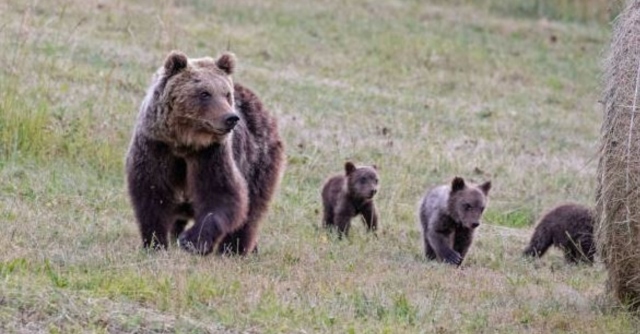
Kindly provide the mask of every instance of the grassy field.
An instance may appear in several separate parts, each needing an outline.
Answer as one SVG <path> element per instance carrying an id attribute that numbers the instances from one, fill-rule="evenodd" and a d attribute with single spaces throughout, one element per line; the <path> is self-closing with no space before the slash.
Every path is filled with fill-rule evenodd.
<path id="1" fill-rule="evenodd" d="M 593 203 L 601 107 L 598 103 L 600 62 L 610 34 L 607 14 L 573 11 L 573 7 L 530 7 L 527 1 L 370 1 L 184 0 L 166 1 L 2 0 L 0 8 L 0 216 L 0 333 L 134 332 L 139 333 L 264 332 L 510 333 L 519 332 L 633 333 L 640 328 L 640 322 L 609 303 L 604 295 L 606 274 L 602 266 L 567 266 L 556 250 L 535 264 L 520 258 L 540 211 L 565 200 Z M 260 254 L 248 258 L 194 257 L 175 248 L 155 253 L 144 253 L 124 187 L 124 157 L 139 105 L 152 74 L 170 50 L 179 48 L 191 56 L 215 55 L 229 47 L 239 58 L 236 80 L 254 89 L 278 119 L 287 145 L 288 165 L 284 180 L 261 231 Z M 463 269 L 424 261 L 415 205 L 426 188 L 449 180 L 455 175 L 494 182 L 489 207 Z M 355 220 L 350 240 L 340 241 L 320 229 L 320 185 L 328 175 L 339 172 L 346 160 L 380 166 L 382 187 L 378 199 L 382 227 L 378 239 L 365 234 L 363 226 Z"/>

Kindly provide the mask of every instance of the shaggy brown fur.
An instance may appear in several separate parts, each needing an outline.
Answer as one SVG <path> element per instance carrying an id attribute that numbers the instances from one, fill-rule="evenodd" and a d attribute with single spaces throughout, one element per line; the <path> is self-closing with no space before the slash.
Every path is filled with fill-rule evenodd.
<path id="1" fill-rule="evenodd" d="M 357 167 L 351 162 L 345 163 L 345 174 L 333 176 L 326 181 L 322 190 L 323 210 L 323 225 L 326 227 L 337 227 L 340 238 L 343 234 L 348 235 L 350 227 L 350 220 L 357 215 L 362 215 L 368 231 L 376 232 L 378 225 L 378 216 L 375 204 L 373 198 L 378 190 L 379 182 L 376 166 L 363 166 Z"/>
<path id="2" fill-rule="evenodd" d="M 173 51 L 166 59 L 163 67 L 158 70 L 142 104 L 127 156 L 126 167 L 128 189 L 139 227 L 144 247 L 166 248 L 169 232 L 178 239 L 181 247 L 191 252 L 205 254 L 212 252 L 216 246 L 219 253 L 248 254 L 256 249 L 258 227 L 282 175 L 284 154 L 275 119 L 266 111 L 258 97 L 248 89 L 232 82 L 231 76 L 235 66 L 235 57 L 227 52 L 216 60 L 210 58 L 188 59 L 186 55 Z M 194 226 L 184 232 L 189 219 L 194 219 Z"/>
<path id="3" fill-rule="evenodd" d="M 563 250 L 565 256 L 565 260 L 569 263 L 576 263 L 580 262 L 593 263 L 595 252 L 595 246 L 593 242 L 593 215 L 591 210 L 584 206 L 577 204 L 565 204 L 556 207 L 545 214 L 540 220 L 535 229 L 528 247 L 523 252 L 524 255 L 538 258 L 544 255 L 547 250 L 553 245 Z"/>
<path id="4" fill-rule="evenodd" d="M 486 205 L 488 193 L 491 187 L 491 182 L 487 181 L 479 186 L 468 184 L 460 177 L 455 177 L 450 185 L 444 185 L 434 188 L 427 192 L 421 201 L 419 211 L 419 216 L 423 233 L 424 249 L 427 259 L 442 261 L 459 266 L 463 261 L 471 245 L 474 231 L 479 225 L 481 217 Z"/>

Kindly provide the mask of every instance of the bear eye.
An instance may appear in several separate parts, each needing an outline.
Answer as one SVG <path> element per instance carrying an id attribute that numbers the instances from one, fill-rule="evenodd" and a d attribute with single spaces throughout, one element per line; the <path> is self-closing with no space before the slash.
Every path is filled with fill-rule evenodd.
<path id="1" fill-rule="evenodd" d="M 472 206 L 468 203 L 465 203 L 463 206 L 464 210 L 467 211 L 471 210 Z"/>
<path id="2" fill-rule="evenodd" d="M 200 94 L 200 98 L 204 100 L 209 99 L 211 97 L 211 93 L 210 93 L 207 91 L 202 91 Z"/>
<path id="3" fill-rule="evenodd" d="M 231 92 L 227 92 L 225 95 L 226 98 L 230 103 L 232 98 L 231 96 Z"/>

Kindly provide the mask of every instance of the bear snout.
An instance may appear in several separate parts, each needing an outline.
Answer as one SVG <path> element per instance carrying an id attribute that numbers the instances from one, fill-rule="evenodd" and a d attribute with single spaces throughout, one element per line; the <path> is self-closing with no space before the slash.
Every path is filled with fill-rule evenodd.
<path id="1" fill-rule="evenodd" d="M 477 228 L 480 224 L 480 223 L 476 221 L 477 222 L 473 222 L 471 225 L 472 229 L 473 229 Z"/>
<path id="2" fill-rule="evenodd" d="M 230 114 L 226 116 L 225 116 L 223 121 L 227 131 L 229 131 L 233 130 L 240 119 L 236 114 Z"/>
<path id="3" fill-rule="evenodd" d="M 376 190 L 375 188 L 371 190 L 370 193 L 370 197 L 374 197 L 377 193 L 377 188 Z"/>

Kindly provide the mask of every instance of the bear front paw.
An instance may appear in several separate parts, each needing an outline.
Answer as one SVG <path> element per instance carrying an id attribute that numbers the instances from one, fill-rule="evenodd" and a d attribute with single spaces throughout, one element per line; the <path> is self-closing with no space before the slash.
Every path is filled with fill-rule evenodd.
<path id="1" fill-rule="evenodd" d="M 444 261 L 447 263 L 452 264 L 458 266 L 460 266 L 463 260 L 462 256 L 458 253 L 456 251 L 452 251 L 444 257 Z"/>
<path id="2" fill-rule="evenodd" d="M 213 245 L 211 241 L 203 240 L 205 239 L 197 235 L 194 237 L 190 231 L 186 231 L 181 233 L 177 241 L 179 247 L 193 254 L 206 255 L 213 251 Z"/>

